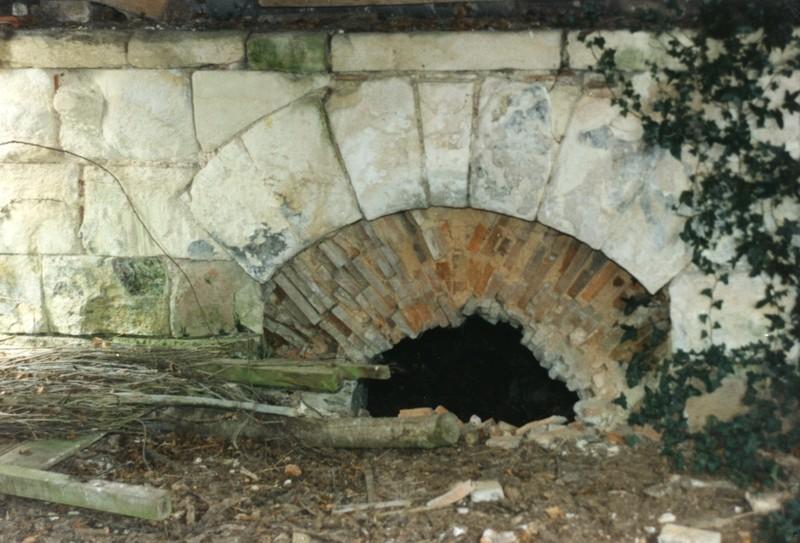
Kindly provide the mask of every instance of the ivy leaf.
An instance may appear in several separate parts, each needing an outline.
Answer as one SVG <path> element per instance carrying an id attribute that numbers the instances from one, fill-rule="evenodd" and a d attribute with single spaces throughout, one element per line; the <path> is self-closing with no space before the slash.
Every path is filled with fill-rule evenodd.
<path id="1" fill-rule="evenodd" d="M 634 341 L 638 336 L 638 331 L 635 327 L 624 324 L 620 325 L 624 332 L 620 340 L 620 345 L 628 341 Z"/>
<path id="2" fill-rule="evenodd" d="M 713 295 L 712 290 L 711 288 L 706 288 L 702 290 L 701 290 L 700 294 L 707 297 L 712 298 Z"/>

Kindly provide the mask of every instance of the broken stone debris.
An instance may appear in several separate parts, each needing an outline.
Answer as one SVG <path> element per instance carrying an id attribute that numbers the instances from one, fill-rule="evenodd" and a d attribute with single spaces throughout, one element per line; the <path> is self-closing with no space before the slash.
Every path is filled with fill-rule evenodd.
<path id="1" fill-rule="evenodd" d="M 721 543 L 721 534 L 717 532 L 693 528 L 676 524 L 665 524 L 657 540 L 660 543 Z"/>
<path id="2" fill-rule="evenodd" d="M 476 481 L 473 486 L 473 489 L 470 496 L 472 502 L 475 503 L 499 501 L 505 499 L 503 488 L 497 480 L 486 480 L 484 481 Z"/>

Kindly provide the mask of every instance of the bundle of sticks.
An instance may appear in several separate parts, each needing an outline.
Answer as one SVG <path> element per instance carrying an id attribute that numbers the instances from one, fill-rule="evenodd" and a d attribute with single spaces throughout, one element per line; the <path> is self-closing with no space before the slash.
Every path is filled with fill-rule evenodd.
<path id="1" fill-rule="evenodd" d="M 188 349 L 170 349 L 166 348 L 65 346 L 56 348 L 4 350 L 0 355 L 0 436 L 27 437 L 62 435 L 96 430 L 101 431 L 118 430 L 144 420 L 154 411 L 168 405 L 189 405 L 230 408 L 242 408 L 256 412 L 276 414 L 293 414 L 292 408 L 262 404 L 262 394 L 257 387 L 228 383 L 196 368 L 204 362 L 224 355 L 223 349 L 212 346 Z"/>

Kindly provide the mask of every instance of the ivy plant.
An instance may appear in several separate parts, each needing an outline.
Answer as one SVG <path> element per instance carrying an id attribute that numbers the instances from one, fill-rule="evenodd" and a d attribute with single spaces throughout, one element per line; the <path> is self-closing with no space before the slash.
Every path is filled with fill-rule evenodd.
<path id="1" fill-rule="evenodd" d="M 705 288 L 699 293 L 708 299 L 708 310 L 697 316 L 705 348 L 677 352 L 665 359 L 655 360 L 645 351 L 629 362 L 627 375 L 630 386 L 646 382 L 644 401 L 631 416 L 631 423 L 649 423 L 663 434 L 663 451 L 680 467 L 728 475 L 741 483 L 772 484 L 780 474 L 768 451 L 789 451 L 800 446 L 800 353 L 800 307 L 796 299 L 800 277 L 800 142 L 790 139 L 800 121 L 800 37 L 779 4 L 709 0 L 701 4 L 696 29 L 655 33 L 657 46 L 641 72 L 623 71 L 617 65 L 617 50 L 609 45 L 601 32 L 582 32 L 580 37 L 597 55 L 596 71 L 603 75 L 620 112 L 640 119 L 645 144 L 663 148 L 691 169 L 689 189 L 681 193 L 675 212 L 687 218 L 681 237 L 691 250 L 693 263 L 719 285 L 729 283 L 732 274 L 745 271 L 766 284 L 763 297 L 752 310 L 761 312 L 769 322 L 769 333 L 747 345 L 728 349 L 719 338 L 722 325 L 718 317 L 728 301 L 716 295 L 718 288 Z M 725 422 L 710 417 L 703 432 L 690 432 L 684 415 L 687 399 L 716 390 L 726 376 L 734 374 L 745 377 L 747 412 Z"/>

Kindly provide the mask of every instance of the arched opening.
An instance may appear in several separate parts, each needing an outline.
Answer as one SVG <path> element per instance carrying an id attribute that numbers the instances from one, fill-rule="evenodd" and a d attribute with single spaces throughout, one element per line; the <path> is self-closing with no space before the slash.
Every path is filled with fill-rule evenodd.
<path id="1" fill-rule="evenodd" d="M 529 349 L 521 344 L 522 332 L 506 323 L 492 324 L 478 316 L 470 316 L 461 326 L 454 328 L 438 328 L 427 331 L 416 338 L 406 338 L 382 355 L 383 362 L 391 365 L 393 377 L 386 381 L 370 381 L 367 386 L 367 408 L 373 416 L 396 416 L 399 409 L 442 405 L 465 421 L 474 414 L 484 419 L 492 418 L 517 425 L 552 415 L 563 415 L 571 421 L 574 417 L 573 406 L 579 399 L 577 394 L 569 390 L 563 382 L 551 379 L 546 369 L 541 366 Z"/>

